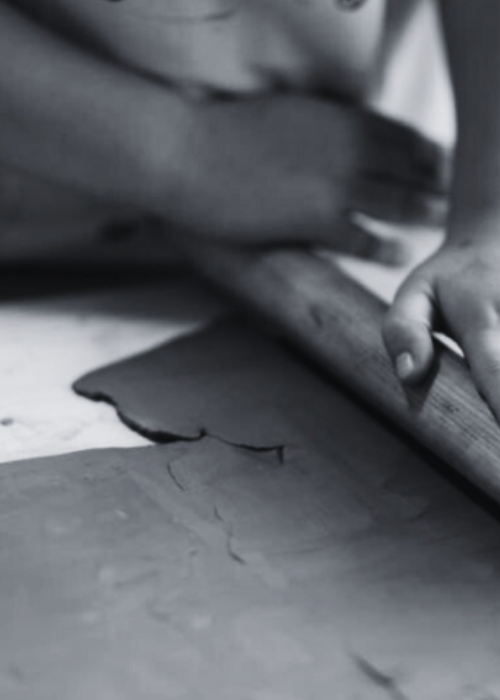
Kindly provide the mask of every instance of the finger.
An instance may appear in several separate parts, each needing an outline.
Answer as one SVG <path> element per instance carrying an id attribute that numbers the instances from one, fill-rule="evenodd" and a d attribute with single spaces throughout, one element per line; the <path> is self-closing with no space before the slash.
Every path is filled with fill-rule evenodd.
<path id="1" fill-rule="evenodd" d="M 449 190 L 452 172 L 452 157 L 449 149 L 423 135 L 414 129 L 383 116 L 370 114 L 367 124 L 366 153 L 367 157 L 366 166 L 368 172 L 389 176 L 410 184 L 418 185 L 436 193 L 444 194 Z"/>
<path id="2" fill-rule="evenodd" d="M 405 241 L 400 237 L 378 234 L 362 226 L 351 219 L 346 217 L 335 224 L 319 242 L 337 252 L 359 258 L 381 263 L 385 265 L 400 266 L 408 262 L 409 250 Z"/>
<path id="3" fill-rule="evenodd" d="M 350 195 L 350 208 L 386 222 L 414 224 L 428 227 L 439 228 L 445 224 L 448 208 L 448 203 L 445 197 L 410 186 L 405 185 L 390 179 L 384 179 L 380 177 L 359 178 L 351 188 Z"/>
<path id="4" fill-rule="evenodd" d="M 500 328 L 496 326 L 472 331 L 470 330 L 460 336 L 459 340 L 479 391 L 492 409 L 496 417 L 500 422 Z"/>
<path id="5" fill-rule="evenodd" d="M 387 314 L 383 327 L 383 336 L 385 344 L 399 378 L 403 383 L 412 384 L 420 382 L 426 377 L 431 367 L 434 356 L 434 347 L 431 333 L 435 322 L 436 310 L 432 289 L 427 281 L 412 276 L 403 285 L 398 293 L 394 302 Z"/>

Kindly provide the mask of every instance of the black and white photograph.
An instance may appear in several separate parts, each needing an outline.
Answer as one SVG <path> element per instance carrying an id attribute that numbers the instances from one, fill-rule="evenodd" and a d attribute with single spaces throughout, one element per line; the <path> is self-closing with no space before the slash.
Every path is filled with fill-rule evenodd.
<path id="1" fill-rule="evenodd" d="M 500 0 L 0 0 L 0 700 L 500 700 Z"/>

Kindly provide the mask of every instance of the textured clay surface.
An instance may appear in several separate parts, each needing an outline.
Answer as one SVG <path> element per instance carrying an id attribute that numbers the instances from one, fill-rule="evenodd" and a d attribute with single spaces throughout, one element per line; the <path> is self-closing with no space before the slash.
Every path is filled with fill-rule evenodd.
<path id="1" fill-rule="evenodd" d="M 332 403 L 331 423 L 339 411 L 360 430 L 340 431 L 328 449 L 290 448 L 284 455 L 233 447 L 213 438 L 156 447 L 96 451 L 3 465 L 0 477 L 0 697 L 12 700 L 79 700 L 86 698 L 221 700 L 294 700 L 343 698 L 449 700 L 499 697 L 500 564 L 498 523 L 427 466 L 426 462 L 347 401 Z"/>

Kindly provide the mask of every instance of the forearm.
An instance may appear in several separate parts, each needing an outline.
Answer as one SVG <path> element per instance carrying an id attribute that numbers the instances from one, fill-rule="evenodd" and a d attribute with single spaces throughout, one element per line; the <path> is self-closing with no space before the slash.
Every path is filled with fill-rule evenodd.
<path id="1" fill-rule="evenodd" d="M 174 93 L 83 52 L 36 25 L 8 5 L 0 3 L 0 160 L 80 191 L 106 200 L 154 208 L 160 185 L 165 198 L 174 194 L 182 144 L 189 120 L 187 116 L 188 106 Z"/>
<path id="2" fill-rule="evenodd" d="M 458 137 L 455 165 L 455 179 L 453 191 L 453 210 L 483 211 L 500 210 L 500 2 L 496 0 L 441 0 L 443 22 L 448 48 L 457 109 Z"/>

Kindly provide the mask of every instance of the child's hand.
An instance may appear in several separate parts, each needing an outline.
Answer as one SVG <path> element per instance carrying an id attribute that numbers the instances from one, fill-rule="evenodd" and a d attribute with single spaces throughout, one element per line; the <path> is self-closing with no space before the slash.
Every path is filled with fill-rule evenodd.
<path id="1" fill-rule="evenodd" d="M 449 239 L 437 253 L 413 272 L 400 289 L 385 321 L 384 338 L 400 379 L 409 384 L 417 383 L 426 376 L 431 366 L 434 354 L 431 331 L 443 331 L 455 339 L 462 348 L 479 391 L 486 399 L 496 416 L 500 421 L 500 211 L 462 218 L 459 232 L 452 226 Z"/>
<path id="2" fill-rule="evenodd" d="M 319 243 L 347 252 L 388 262 L 400 252 L 394 241 L 385 242 L 351 223 L 350 211 L 359 211 L 386 221 L 410 221 L 429 224 L 441 224 L 445 215 L 446 162 L 441 149 L 412 130 L 374 114 L 339 103 L 304 97 L 281 96 L 199 104 L 187 143 L 179 196 L 163 204 L 164 212 L 173 223 L 191 233 L 236 243 L 301 242 Z"/>

